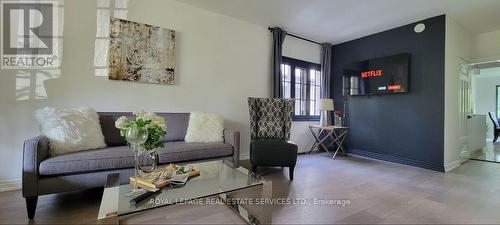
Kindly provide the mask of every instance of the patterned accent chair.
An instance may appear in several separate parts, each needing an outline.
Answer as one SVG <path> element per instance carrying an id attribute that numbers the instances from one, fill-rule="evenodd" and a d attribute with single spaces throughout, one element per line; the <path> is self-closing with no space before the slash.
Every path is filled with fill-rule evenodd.
<path id="1" fill-rule="evenodd" d="M 289 167 L 289 172 L 290 180 L 293 180 L 294 167 L 296 165 L 298 150 L 297 144 L 289 141 L 295 100 L 291 99 L 265 98 L 248 98 L 250 117 L 251 134 L 250 155 L 250 160 L 253 172 L 257 172 L 257 167 L 262 166 L 270 166 Z"/>

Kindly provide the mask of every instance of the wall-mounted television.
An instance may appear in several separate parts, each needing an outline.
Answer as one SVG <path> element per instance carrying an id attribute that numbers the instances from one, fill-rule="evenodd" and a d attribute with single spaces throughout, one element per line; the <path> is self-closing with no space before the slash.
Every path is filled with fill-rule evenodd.
<path id="1" fill-rule="evenodd" d="M 399 93 L 404 93 L 408 92 L 410 55 L 406 53 L 384 57 L 366 60 L 345 65 L 343 69 L 344 74 L 343 81 L 344 89 L 349 89 L 349 94 L 354 96 L 359 95 L 373 95 Z"/>

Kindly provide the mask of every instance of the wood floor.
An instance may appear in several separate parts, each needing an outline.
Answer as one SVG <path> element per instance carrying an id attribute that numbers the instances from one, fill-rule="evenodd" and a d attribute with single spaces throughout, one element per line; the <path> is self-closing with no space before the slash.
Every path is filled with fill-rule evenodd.
<path id="1" fill-rule="evenodd" d="M 470 161 L 446 174 L 407 166 L 353 157 L 338 157 L 333 160 L 323 153 L 299 156 L 294 182 L 288 182 L 288 169 L 269 168 L 258 171 L 273 181 L 273 194 L 275 198 L 282 197 L 308 199 L 343 199 L 350 200 L 351 204 L 345 207 L 320 205 L 275 205 L 273 212 L 273 224 L 294 224 L 371 223 L 423 223 L 427 224 L 448 223 L 485 223 L 496 224 L 500 222 L 500 164 L 475 161 Z M 90 224 L 95 223 L 101 195 L 100 189 L 81 192 L 40 197 L 36 217 L 32 224 Z M 241 220 L 225 206 L 180 205 L 161 209 L 128 218 L 121 223 L 126 224 L 148 223 L 153 224 L 244 224 Z M 0 193 L 0 224 L 27 224 L 24 200 L 19 191 Z"/>

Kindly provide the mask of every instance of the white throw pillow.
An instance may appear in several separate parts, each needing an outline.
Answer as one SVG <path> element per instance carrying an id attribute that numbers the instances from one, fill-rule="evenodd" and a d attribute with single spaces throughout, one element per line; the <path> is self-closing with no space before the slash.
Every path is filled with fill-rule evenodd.
<path id="1" fill-rule="evenodd" d="M 53 108 L 46 107 L 35 112 L 36 118 L 40 125 L 42 134 L 48 137 L 50 141 L 50 148 L 49 153 L 51 156 L 84 150 L 88 150 L 106 147 L 98 116 L 95 110 L 91 108 L 84 107 L 76 109 L 62 109 L 58 110 Z"/>
<path id="2" fill-rule="evenodd" d="M 189 124 L 185 138 L 185 142 L 202 142 L 206 143 L 211 142 L 223 142 L 224 140 L 223 138 L 224 122 L 223 118 L 219 115 L 211 113 L 195 112 L 190 114 Z"/>

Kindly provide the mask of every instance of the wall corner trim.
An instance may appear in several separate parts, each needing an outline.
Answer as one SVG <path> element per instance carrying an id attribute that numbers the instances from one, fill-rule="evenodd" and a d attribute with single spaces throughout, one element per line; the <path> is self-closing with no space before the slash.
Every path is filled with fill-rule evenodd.
<path id="1" fill-rule="evenodd" d="M 448 172 L 456 168 L 467 161 L 468 160 L 462 159 L 458 159 L 460 160 L 457 160 L 448 164 L 444 165 L 445 172 Z"/>

